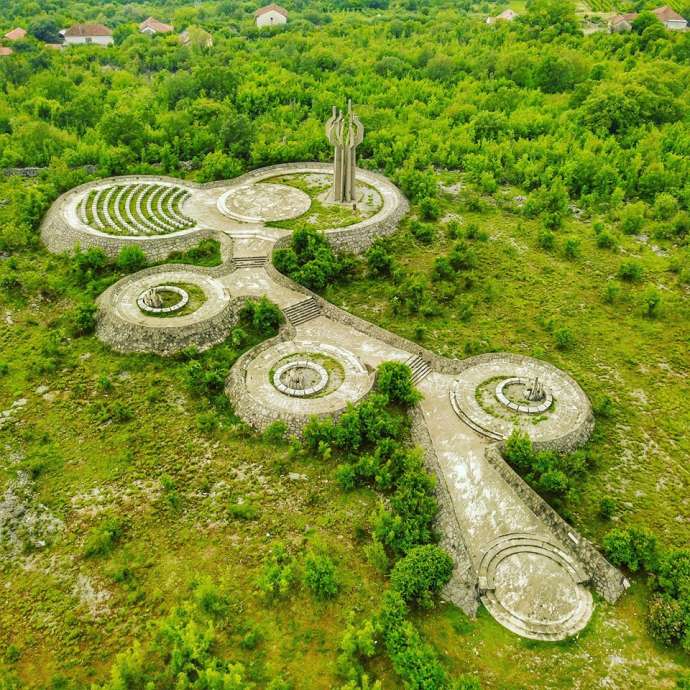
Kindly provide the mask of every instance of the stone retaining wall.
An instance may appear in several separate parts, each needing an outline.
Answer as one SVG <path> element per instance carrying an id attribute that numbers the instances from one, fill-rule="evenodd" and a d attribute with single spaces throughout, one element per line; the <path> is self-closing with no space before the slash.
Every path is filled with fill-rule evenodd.
<path id="1" fill-rule="evenodd" d="M 472 564 L 472 560 L 455 516 L 453 505 L 449 490 L 420 407 L 416 405 L 410 412 L 412 437 L 416 444 L 422 448 L 427 468 L 436 478 L 436 496 L 439 508 L 435 524 L 441 535 L 440 545 L 453 557 L 454 568 L 451 578 L 443 590 L 443 597 L 460 608 L 468 615 L 475 617 L 479 604 L 479 594 L 477 586 L 477 574 Z"/>
<path id="2" fill-rule="evenodd" d="M 570 525 L 510 467 L 501 455 L 498 445 L 492 445 L 486 449 L 485 456 L 491 465 L 532 511 L 538 517 L 542 520 L 572 556 L 580 562 L 588 573 L 597 592 L 610 603 L 614 603 L 622 595 L 630 584 L 623 574 L 606 560 L 597 549 L 574 528 Z"/>
<path id="3" fill-rule="evenodd" d="M 96 334 L 98 338 L 116 351 L 124 353 L 137 352 L 149 352 L 167 356 L 172 355 L 188 347 L 196 347 L 200 352 L 224 341 L 233 327 L 237 324 L 239 311 L 244 303 L 244 298 L 233 298 L 217 313 L 202 321 L 184 326 L 174 326 L 174 318 L 159 320 L 167 324 L 135 323 L 121 318 L 113 307 L 116 303 L 119 295 L 133 280 L 133 275 L 117 283 L 102 294 L 96 301 L 98 308 Z M 166 265 L 151 268 L 134 275 L 139 279 L 145 275 L 167 272 L 172 268 L 180 268 L 180 266 Z"/>

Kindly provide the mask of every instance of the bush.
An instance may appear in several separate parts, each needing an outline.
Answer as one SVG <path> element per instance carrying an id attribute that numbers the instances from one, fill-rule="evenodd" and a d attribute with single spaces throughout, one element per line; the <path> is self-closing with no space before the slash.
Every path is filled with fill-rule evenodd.
<path id="1" fill-rule="evenodd" d="M 652 636 L 664 644 L 673 645 L 681 641 L 684 637 L 686 625 L 684 608 L 678 600 L 666 594 L 654 594 L 650 599 L 647 614 L 647 625 Z"/>
<path id="2" fill-rule="evenodd" d="M 394 266 L 394 261 L 392 255 L 387 250 L 383 242 L 377 241 L 371 247 L 366 254 L 368 269 L 371 276 L 387 276 L 392 273 Z"/>
<path id="3" fill-rule="evenodd" d="M 264 565 L 263 570 L 257 581 L 257 585 L 259 589 L 264 595 L 275 598 L 284 597 L 288 595 L 294 587 L 296 580 L 296 570 L 294 562 L 283 545 L 277 544 L 273 546 L 269 555 L 264 561 Z"/>
<path id="4" fill-rule="evenodd" d="M 573 347 L 574 343 L 574 337 L 571 331 L 566 327 L 562 327 L 554 331 L 554 338 L 556 343 L 556 347 L 560 350 L 567 350 Z"/>
<path id="5" fill-rule="evenodd" d="M 96 321 L 97 307 L 95 303 L 91 302 L 84 302 L 76 307 L 71 318 L 71 331 L 74 336 L 81 336 L 91 334 L 95 331 L 96 325 Z"/>
<path id="6" fill-rule="evenodd" d="M 453 569 L 453 562 L 450 556 L 441 548 L 432 544 L 412 548 L 402 559 L 396 563 L 391 573 L 391 585 L 402 597 L 408 603 L 413 601 L 423 608 L 433 608 L 434 597 L 449 580 Z"/>
<path id="7" fill-rule="evenodd" d="M 280 326 L 283 321 L 283 315 L 281 310 L 264 296 L 257 300 L 247 299 L 240 312 L 240 318 L 249 325 L 263 337 L 269 337 L 275 335 L 278 331 Z"/>
<path id="8" fill-rule="evenodd" d="M 99 248 L 90 248 L 85 252 L 77 251 L 72 259 L 72 270 L 78 283 L 83 286 L 101 275 L 106 269 L 108 262 L 105 252 Z"/>
<path id="9" fill-rule="evenodd" d="M 248 521 L 257 519 L 259 515 L 259 510 L 256 505 L 247 501 L 241 501 L 243 502 L 230 503 L 228 506 L 228 515 L 232 518 Z"/>
<path id="10" fill-rule="evenodd" d="M 565 241 L 564 248 L 564 253 L 565 257 L 569 260 L 577 259 L 581 255 L 580 242 L 577 238 L 569 238 Z"/>
<path id="11" fill-rule="evenodd" d="M 287 423 L 277 420 L 269 425 L 263 432 L 263 438 L 270 443 L 278 445 L 284 442 L 288 431 Z"/>
<path id="12" fill-rule="evenodd" d="M 408 407 L 415 404 L 421 399 L 421 395 L 412 382 L 412 372 L 409 366 L 401 362 L 396 362 L 392 361 L 383 363 L 377 368 L 376 389 L 379 393 L 385 394 L 390 402 Z"/>
<path id="13" fill-rule="evenodd" d="M 633 573 L 642 568 L 652 573 L 658 565 L 658 547 L 655 535 L 649 530 L 645 528 L 632 527 L 628 529 L 613 529 L 603 538 L 603 546 L 606 556 L 614 565 L 625 567 Z"/>
<path id="14" fill-rule="evenodd" d="M 124 246 L 120 251 L 116 260 L 116 265 L 119 270 L 129 273 L 139 271 L 147 266 L 147 259 L 142 249 L 136 245 Z"/>
<path id="15" fill-rule="evenodd" d="M 603 231 L 597 235 L 596 241 L 597 247 L 604 249 L 613 249 L 616 245 L 614 237 L 606 231 Z"/>
<path id="16" fill-rule="evenodd" d="M 276 250 L 274 254 L 274 264 L 277 270 L 310 289 L 317 291 L 324 289 L 330 282 L 344 278 L 353 271 L 354 263 L 350 258 L 335 255 L 324 234 L 310 228 L 304 228 L 293 231 L 290 247 Z"/>
<path id="17" fill-rule="evenodd" d="M 624 233 L 630 235 L 638 234 L 641 230 L 644 224 L 645 207 L 644 203 L 639 203 L 630 205 L 623 210 L 620 215 L 621 227 Z"/>
<path id="18" fill-rule="evenodd" d="M 470 269 L 474 267 L 477 263 L 475 254 L 471 247 L 464 241 L 460 241 L 455 244 L 448 257 L 451 266 L 457 271 Z"/>
<path id="19" fill-rule="evenodd" d="M 614 499 L 608 496 L 601 498 L 599 505 L 599 514 L 602 519 L 606 520 L 610 520 L 614 513 L 616 508 L 616 503 Z"/>
<path id="20" fill-rule="evenodd" d="M 324 600 L 335 597 L 338 593 L 339 587 L 336 577 L 336 568 L 334 563 L 331 558 L 324 554 L 319 554 L 312 551 L 307 554 L 304 569 L 304 584 L 312 593 L 318 599 Z"/>
<path id="21" fill-rule="evenodd" d="M 435 198 L 429 197 L 424 197 L 420 202 L 420 209 L 421 215 L 424 220 L 433 221 L 441 217 L 441 209 L 439 201 Z"/>
<path id="22" fill-rule="evenodd" d="M 642 278 L 644 274 L 643 268 L 637 261 L 629 260 L 621 263 L 617 272 L 618 278 L 627 282 L 639 282 Z"/>
<path id="23" fill-rule="evenodd" d="M 621 288 L 620 284 L 615 281 L 609 280 L 606 284 L 603 295 L 603 299 L 605 303 L 609 304 L 613 304 L 617 301 L 619 297 L 621 292 Z"/>
<path id="24" fill-rule="evenodd" d="M 446 674 L 431 646 L 424 642 L 414 626 L 407 618 L 407 608 L 400 594 L 392 589 L 385 593 L 379 621 L 385 646 L 393 668 L 403 681 L 403 687 L 409 690 L 424 690 L 439 689 L 449 687 Z"/>
<path id="25" fill-rule="evenodd" d="M 648 318 L 655 318 L 658 314 L 662 299 L 660 292 L 655 287 L 650 286 L 645 292 L 642 298 L 643 309 L 644 315 Z"/>
<path id="26" fill-rule="evenodd" d="M 410 224 L 410 232 L 416 240 L 423 244 L 430 244 L 433 242 L 435 235 L 435 231 L 434 226 L 427 223 L 424 223 L 414 220 Z"/>
<path id="27" fill-rule="evenodd" d="M 555 246 L 555 242 L 556 238 L 554 232 L 548 229 L 543 229 L 539 231 L 537 243 L 539 247 L 547 251 L 552 251 Z"/>
<path id="28" fill-rule="evenodd" d="M 91 529 L 87 534 L 83 552 L 85 557 L 103 556 L 111 553 L 124 534 L 125 526 L 124 522 L 117 516 L 111 516 L 106 518 L 97 526 Z"/>

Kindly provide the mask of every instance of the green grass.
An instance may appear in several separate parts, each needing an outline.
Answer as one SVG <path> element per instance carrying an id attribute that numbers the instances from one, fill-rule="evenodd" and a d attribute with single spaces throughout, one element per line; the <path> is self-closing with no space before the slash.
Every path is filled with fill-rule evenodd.
<path id="1" fill-rule="evenodd" d="M 365 219 L 377 212 L 379 207 L 367 210 L 360 208 L 354 211 L 350 205 L 323 203 L 319 198 L 328 188 L 329 184 L 310 184 L 305 175 L 286 175 L 266 180 L 268 182 L 292 186 L 308 194 L 311 199 L 311 207 L 305 214 L 293 219 L 269 222 L 268 226 L 292 230 L 302 227 L 308 227 L 317 230 L 324 230 L 332 228 L 349 226 Z M 375 190 L 367 185 L 371 193 L 375 193 Z"/>

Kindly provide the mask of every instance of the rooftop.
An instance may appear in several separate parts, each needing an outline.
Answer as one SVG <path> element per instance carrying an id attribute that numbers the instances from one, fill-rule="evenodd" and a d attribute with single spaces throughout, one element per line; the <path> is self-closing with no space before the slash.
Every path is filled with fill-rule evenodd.
<path id="1" fill-rule="evenodd" d="M 22 28 L 18 27 L 5 34 L 4 38 L 11 41 L 24 39 L 27 35 L 27 31 Z"/>
<path id="2" fill-rule="evenodd" d="M 149 17 L 139 25 L 139 29 L 142 31 L 148 28 L 158 33 L 167 33 L 173 31 L 174 27 L 165 23 L 161 22 L 153 17 Z"/>
<path id="3" fill-rule="evenodd" d="M 112 31 L 107 27 L 101 24 L 95 23 L 89 23 L 85 24 L 75 24 L 64 32 L 64 37 L 77 37 L 112 36 Z"/>
<path id="4" fill-rule="evenodd" d="M 280 5 L 274 4 L 270 4 L 261 8 L 260 8 L 255 11 L 255 17 L 258 17 L 271 11 L 274 11 L 282 15 L 287 18 L 288 16 L 288 11 Z"/>

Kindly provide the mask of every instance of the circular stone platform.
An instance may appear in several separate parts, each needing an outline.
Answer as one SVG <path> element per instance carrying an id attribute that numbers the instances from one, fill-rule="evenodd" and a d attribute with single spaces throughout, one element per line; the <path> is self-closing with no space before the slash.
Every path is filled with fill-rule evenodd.
<path id="1" fill-rule="evenodd" d="M 272 377 L 273 384 L 280 392 L 293 397 L 310 397 L 325 390 L 329 381 L 329 375 L 326 369 L 318 363 L 309 359 L 299 359 L 279 366 Z"/>
<path id="2" fill-rule="evenodd" d="M 344 411 L 349 403 L 355 403 L 367 394 L 373 385 L 374 377 L 354 354 L 342 348 L 309 340 L 296 340 L 276 343 L 261 351 L 248 353 L 231 371 L 226 390 L 233 402 L 237 413 L 254 427 L 262 429 L 278 419 L 286 422 L 292 433 L 299 433 L 312 416 L 334 417 Z M 320 376 L 315 388 L 324 383 L 320 390 L 313 390 L 307 395 L 298 396 L 279 390 L 274 383 L 286 366 L 294 365 L 308 362 Z"/>
<path id="3" fill-rule="evenodd" d="M 108 289 L 98 299 L 99 315 L 97 336 L 116 350 L 124 352 L 155 352 L 161 354 L 172 354 L 190 346 L 205 349 L 224 340 L 238 319 L 230 296 L 220 282 L 209 276 L 194 271 L 179 268 L 145 271 L 123 279 Z M 205 299 L 197 309 L 177 315 L 173 313 L 148 314 L 141 310 L 139 303 L 142 294 L 154 287 L 171 286 L 177 283 L 194 285 L 203 292 Z"/>
<path id="4" fill-rule="evenodd" d="M 479 566 L 479 585 L 482 601 L 491 614 L 503 625 L 517 634 L 534 639 L 547 640 L 561 640 L 578 633 L 584 628 L 591 616 L 593 606 L 591 595 L 583 584 L 588 579 L 585 573 L 559 545 L 537 534 L 510 534 L 500 537 L 489 545 Z"/>
<path id="5" fill-rule="evenodd" d="M 593 428 L 593 418 L 590 402 L 578 384 L 565 373 L 549 364 L 532 358 L 513 355 L 492 354 L 478 357 L 468 361 L 469 366 L 463 370 L 451 388 L 450 397 L 454 410 L 465 423 L 479 433 L 494 440 L 506 440 L 515 428 L 528 435 L 538 447 L 567 451 L 586 441 Z M 546 396 L 544 400 L 523 404 L 509 388 L 516 382 L 533 381 L 536 376 L 543 386 Z M 508 393 L 505 401 L 500 398 L 500 393 Z"/>
<path id="6" fill-rule="evenodd" d="M 290 186 L 270 183 L 261 182 L 233 188 L 221 195 L 218 201 L 218 208 L 220 212 L 238 221 L 249 223 L 258 223 L 291 219 L 302 215 L 308 211 L 311 205 L 311 200 L 309 196 L 300 190 Z"/>

